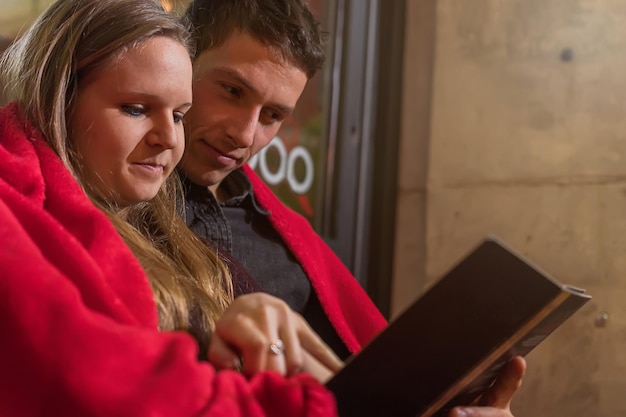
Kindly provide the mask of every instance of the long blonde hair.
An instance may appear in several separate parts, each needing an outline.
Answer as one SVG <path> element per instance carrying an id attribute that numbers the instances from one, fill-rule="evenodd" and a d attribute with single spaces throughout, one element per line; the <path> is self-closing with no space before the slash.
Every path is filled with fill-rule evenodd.
<path id="1" fill-rule="evenodd" d="M 84 179 L 82 159 L 75 149 L 68 126 L 80 80 L 130 49 L 155 36 L 165 36 L 184 44 L 192 57 L 193 51 L 187 28 L 178 18 L 166 12 L 157 0 L 57 0 L 6 53 L 0 63 L 0 67 L 8 100 L 18 100 L 26 117 L 43 135 L 92 200 L 107 214 L 125 241 L 141 262 L 151 282 L 159 315 L 159 322 L 161 330 L 185 330 L 194 335 L 203 350 L 207 345 L 214 323 L 232 299 L 232 286 L 228 270 L 215 252 L 202 243 L 187 227 L 178 211 L 177 204 L 182 202 L 181 185 L 175 173 L 171 175 L 153 200 L 124 208 L 117 207 L 114 201 L 98 196 Z"/>

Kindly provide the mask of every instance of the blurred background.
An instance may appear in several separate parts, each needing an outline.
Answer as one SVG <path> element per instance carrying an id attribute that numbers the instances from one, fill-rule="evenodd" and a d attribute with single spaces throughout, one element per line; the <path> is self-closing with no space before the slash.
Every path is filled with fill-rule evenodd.
<path id="1" fill-rule="evenodd" d="M 387 316 L 393 318 L 489 233 L 498 236 L 560 281 L 587 289 L 595 298 L 528 356 L 529 366 L 524 384 L 512 407 L 516 417 L 626 416 L 626 134 L 626 3 L 622 0 L 310 0 L 329 35 L 327 66 L 308 86 L 294 117 L 287 122 L 273 143 L 252 162 L 257 172 L 295 209 L 304 215 L 330 244 Z M 44 0 L 0 0 L 0 36 L 10 42 L 51 2 Z M 174 14 L 183 10 L 187 1 L 166 2 Z"/>

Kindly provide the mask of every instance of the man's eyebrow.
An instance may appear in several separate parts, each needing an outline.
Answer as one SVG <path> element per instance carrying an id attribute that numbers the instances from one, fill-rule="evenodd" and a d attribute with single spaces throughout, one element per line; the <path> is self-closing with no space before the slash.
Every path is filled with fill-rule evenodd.
<path id="1" fill-rule="evenodd" d="M 233 78 L 236 81 L 241 84 L 247 89 L 251 91 L 254 94 L 260 95 L 259 91 L 238 71 L 234 69 L 226 67 L 216 67 L 214 71 Z M 270 103 L 271 107 L 275 107 L 281 112 L 288 116 L 293 113 L 294 109 L 293 107 L 283 105 L 275 103 Z"/>

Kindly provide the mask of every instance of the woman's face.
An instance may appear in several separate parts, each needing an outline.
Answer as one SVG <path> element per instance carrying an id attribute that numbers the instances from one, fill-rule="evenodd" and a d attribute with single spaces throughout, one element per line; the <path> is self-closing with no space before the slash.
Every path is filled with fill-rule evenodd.
<path id="1" fill-rule="evenodd" d="M 160 36 L 151 38 L 136 47 L 129 50 L 80 82 L 73 113 L 69 122 L 72 139 L 84 165 L 84 180 L 103 196 L 114 200 L 121 205 L 128 205 L 152 199 L 180 160 L 184 150 L 183 116 L 191 106 L 192 96 L 192 68 L 189 56 L 184 46 L 172 39 Z"/>

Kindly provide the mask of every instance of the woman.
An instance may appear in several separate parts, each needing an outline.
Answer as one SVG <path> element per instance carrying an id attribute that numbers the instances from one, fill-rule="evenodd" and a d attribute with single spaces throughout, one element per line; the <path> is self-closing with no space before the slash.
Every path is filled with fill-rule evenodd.
<path id="1" fill-rule="evenodd" d="M 0 111 L 0 240 L 5 244 L 0 254 L 0 332 L 5 335 L 0 352 L 0 412 L 7 415 L 265 415 L 335 415 L 333 397 L 311 377 L 297 372 L 303 368 L 323 377 L 340 365 L 298 316 L 270 296 L 250 295 L 231 301 L 229 274 L 217 255 L 195 240 L 179 219 L 173 206 L 179 185 L 170 174 L 184 151 L 182 118 L 191 105 L 191 62 L 186 30 L 153 0 L 58 0 L 14 46 L 1 63 L 9 99 L 16 100 Z M 247 376 L 197 361 L 198 346 L 195 340 L 177 329 L 191 333 L 200 344 L 200 357 L 205 355 L 218 367 L 241 367 Z M 293 376 L 286 378 L 274 372 L 254 372 L 272 369 Z"/>

